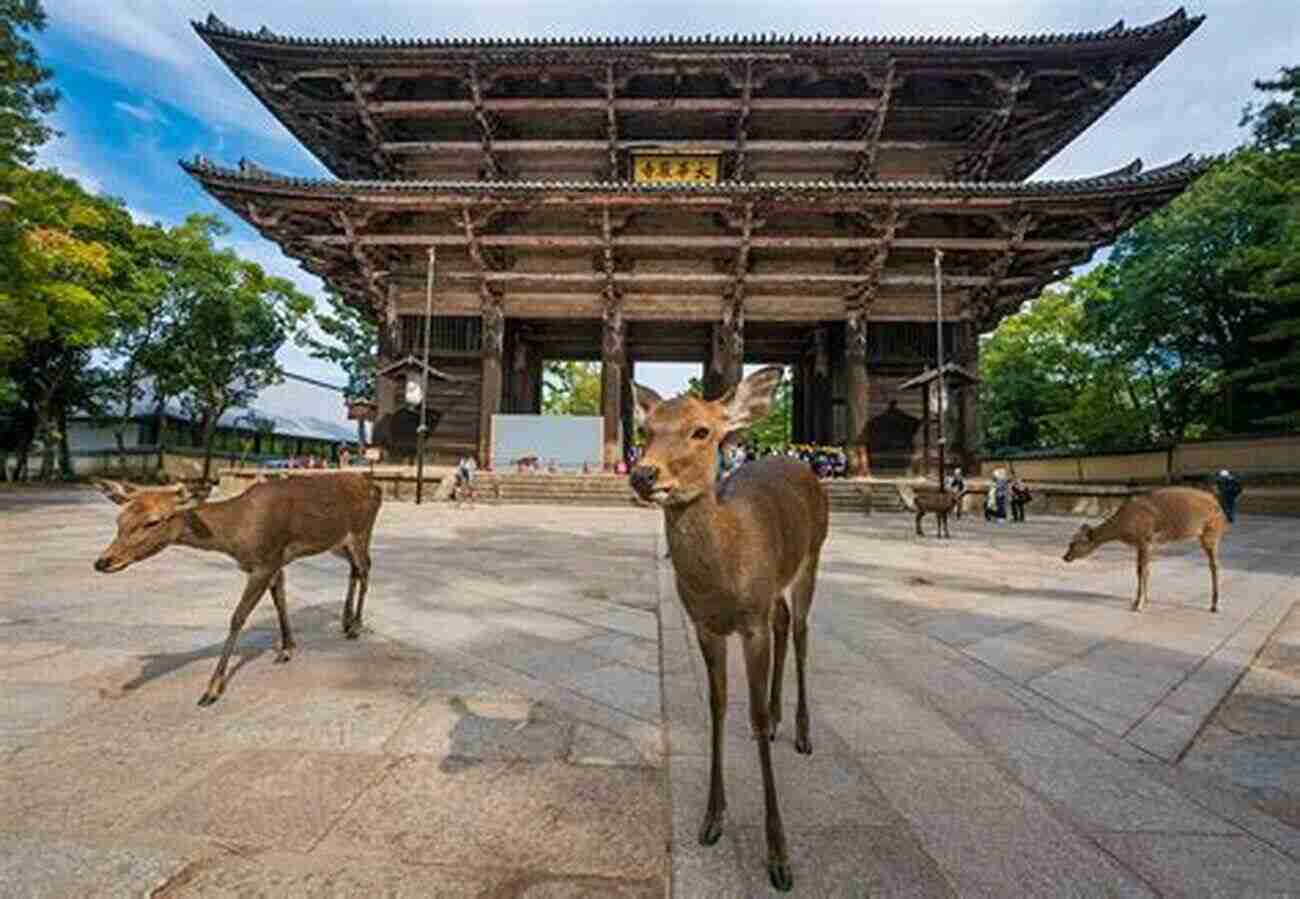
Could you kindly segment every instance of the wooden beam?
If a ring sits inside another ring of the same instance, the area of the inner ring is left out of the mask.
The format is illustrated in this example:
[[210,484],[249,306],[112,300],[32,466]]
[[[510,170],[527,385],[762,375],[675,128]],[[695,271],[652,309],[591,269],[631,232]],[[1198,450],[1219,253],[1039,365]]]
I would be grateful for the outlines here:
[[985,180],[999,148],[1009,127],[1014,109],[1019,97],[1030,85],[1030,78],[1023,68],[1017,70],[1010,81],[996,80],[995,85],[1002,99],[997,110],[986,116],[969,141],[978,149],[958,160],[953,167],[953,176],[959,179]]
[[1010,232],[1009,246],[989,267],[986,273],[986,282],[973,292],[970,297],[977,319],[984,321],[994,315],[1000,287],[1014,280],[1028,281],[1033,284],[1036,279],[1008,279],[1007,275],[1018,253],[1022,251],[1025,236],[1035,223],[1034,217],[1026,213],[1011,222],[1004,221],[1003,229]]
[[376,309],[382,309],[387,303],[387,293],[381,283],[388,275],[389,271],[377,269],[367,254],[365,249],[358,241],[358,227],[365,227],[365,218],[358,224],[349,213],[339,209],[335,214],[336,220],[344,230],[350,252],[361,273],[366,291]]
[[753,88],[753,60],[747,58],[744,62],[744,74],[741,91],[740,105],[735,126],[735,155],[733,180],[742,181],[750,180],[748,169],[747,150],[748,128]]
[[393,168],[391,162],[381,149],[385,141],[385,135],[371,114],[368,102],[368,90],[373,84],[373,79],[368,79],[364,84],[355,65],[349,64],[343,86],[352,96],[357,114],[369,138],[371,146],[371,156],[380,174],[384,176],[392,175]]
[[[541,250],[598,250],[604,246],[603,238],[589,235],[502,234],[478,236],[479,245]],[[665,234],[661,235],[615,235],[612,242],[617,249],[652,249],[666,247],[701,250],[732,249],[739,247],[742,239],[733,235],[710,236]],[[792,250],[826,250],[867,249],[880,246],[884,239],[880,237],[811,237],[753,236],[750,243],[751,249]],[[1000,252],[1010,248],[1010,240],[1006,238],[911,237],[892,239],[892,247],[896,249],[925,250],[937,248],[947,251]],[[467,245],[463,234],[420,234],[359,234],[356,241],[363,246],[457,247]],[[1099,241],[1057,239],[1027,240],[1018,245],[1022,251],[1076,251],[1092,249]],[[304,235],[303,240],[322,245],[347,245],[351,242],[345,235]]]
[[484,107],[481,82],[477,61],[470,63],[468,80],[473,106],[473,115],[481,132],[480,149],[493,179],[501,179],[506,176],[494,149],[493,125]]
[[[864,128],[862,145],[857,163],[852,173],[853,180],[875,180],[878,176],[877,162],[881,137],[895,85],[896,69],[896,59],[890,55],[877,107],[870,119],[869,126]],[[868,74],[867,80],[870,85],[872,80]]]
[[[602,273],[485,271],[481,277],[491,284],[531,286],[586,287],[597,293],[604,288],[605,277]],[[620,286],[639,286],[721,288],[731,284],[733,275],[724,273],[630,273],[615,273],[615,283]],[[745,280],[748,287],[790,286],[802,289],[820,287],[854,287],[861,283],[862,275],[854,274],[789,272],[785,273],[750,273]],[[934,281],[932,275],[881,275],[880,286],[917,287],[933,287]],[[946,275],[943,283],[957,287],[976,287],[988,284],[992,279],[987,275]],[[471,270],[453,271],[440,273],[442,279],[459,282],[479,280],[481,274]],[[1007,285],[1033,283],[1035,279],[1030,277],[1002,278],[999,283]]]
[[613,181],[618,180],[619,169],[618,162],[618,130],[617,125],[615,63],[606,63],[605,100],[606,126],[606,136],[608,160],[608,170],[607,179]]
[[[777,153],[800,154],[823,153],[854,153],[861,150],[861,140],[759,140],[747,142],[747,151],[753,153]],[[559,154],[588,152],[608,152],[608,140],[495,140],[493,148],[499,153],[544,153]],[[693,140],[618,140],[618,149],[632,148],[659,149],[675,152],[725,152],[735,150],[735,141]],[[380,145],[383,152],[397,154],[461,154],[479,149],[480,145],[462,141],[391,141]],[[891,148],[917,150],[959,150],[966,146],[964,142],[938,141],[882,141],[878,146]]]
[[[713,113],[728,114],[738,112],[743,104],[740,98],[616,98],[613,104],[614,112]],[[752,98],[750,104],[751,112],[787,112],[812,113],[870,112],[877,108],[876,98]],[[596,98],[484,98],[482,109],[496,113],[602,112],[609,108],[608,100]],[[370,115],[383,118],[412,118],[462,115],[475,109],[472,101],[458,100],[419,100],[415,101],[377,101],[367,104]],[[332,109],[336,104],[323,104]]]

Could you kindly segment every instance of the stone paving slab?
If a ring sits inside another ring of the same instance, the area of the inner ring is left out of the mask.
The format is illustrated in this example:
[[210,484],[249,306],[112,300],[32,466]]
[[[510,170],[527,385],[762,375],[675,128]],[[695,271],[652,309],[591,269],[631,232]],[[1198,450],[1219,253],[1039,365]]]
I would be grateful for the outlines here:
[[[723,840],[711,848],[695,843],[708,771],[708,717],[702,661],[662,554],[658,515],[639,510],[386,505],[377,530],[366,634],[351,642],[338,632],[347,569],[332,558],[305,559],[288,569],[289,608],[300,650],[287,666],[271,662],[278,631],[270,603],[253,612],[226,697],[207,710],[194,706],[215,662],[242,578],[227,561],[180,549],[108,578],[88,565],[113,532],[113,508],[88,491],[0,493],[0,514],[24,527],[0,535],[0,806],[21,810],[0,824],[0,895],[206,895],[723,896],[767,896],[760,783],[739,647],[730,652],[725,771],[729,804]],[[773,753],[798,895],[1252,895],[1300,881],[1300,831],[1223,786],[1218,772],[1171,764],[1256,656],[1296,593],[1300,537],[1266,520],[1243,518],[1224,545],[1223,614],[1206,612],[1208,580],[1199,551],[1162,550],[1152,575],[1155,600],[1141,616],[1126,611],[1134,584],[1131,553],[1105,548],[1085,564],[1059,561],[1076,520],[1039,518],[1017,528],[961,519],[950,542],[913,536],[906,516],[835,515],[811,622],[809,684],[815,755],[793,753],[794,663],[788,660],[784,723]],[[1286,760],[1255,753],[1259,778],[1284,776]],[[1259,681],[1279,696],[1290,681]]]

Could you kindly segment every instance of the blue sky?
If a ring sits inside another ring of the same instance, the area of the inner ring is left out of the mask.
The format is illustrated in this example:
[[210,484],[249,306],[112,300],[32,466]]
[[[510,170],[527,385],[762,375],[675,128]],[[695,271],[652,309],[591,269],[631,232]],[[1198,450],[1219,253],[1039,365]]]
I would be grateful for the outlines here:
[[[920,4],[913,0],[785,2],[774,0],[704,4],[692,2],[549,4],[536,2],[369,0],[361,17],[353,0],[251,4],[237,0],[46,0],[50,27],[34,39],[64,95],[53,121],[65,134],[41,151],[41,162],[55,165],[90,188],[122,198],[137,218],[173,224],[191,212],[216,213],[232,227],[226,243],[317,297],[321,283],[201,191],[176,165],[198,153],[229,164],[245,157],[280,173],[319,176],[328,174],[228,71],[192,31],[188,22],[214,12],[233,27],[310,36],[497,36],[765,32],[890,34],[993,34],[1089,30],[1108,27],[1122,17],[1132,26],[1161,18],[1174,10],[1175,1],[1116,0],[1004,3],[967,0]],[[1300,5],[1291,0],[1220,0],[1187,6],[1189,13],[1209,16],[1201,28],[1119,104],[1033,177],[1075,177],[1112,169],[1139,157],[1150,167],[1193,153],[1223,152],[1243,140],[1237,124],[1242,106],[1254,97],[1251,81],[1300,62]],[[693,366],[638,366],[638,377],[665,394],[677,391]],[[339,371],[286,346],[280,357],[289,370],[342,384]]]

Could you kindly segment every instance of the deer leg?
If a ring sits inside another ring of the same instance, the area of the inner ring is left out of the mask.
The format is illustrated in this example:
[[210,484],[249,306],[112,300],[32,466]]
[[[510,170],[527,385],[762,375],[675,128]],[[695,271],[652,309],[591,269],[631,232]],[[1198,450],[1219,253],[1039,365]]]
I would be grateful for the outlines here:
[[342,613],[342,620],[341,624],[344,635],[348,636],[352,628],[352,623],[354,616],[354,607],[355,595],[359,581],[357,565],[350,548],[346,544],[333,550],[333,554],[347,561],[350,567],[349,583]]
[[782,700],[784,667],[787,654],[790,620],[790,609],[784,598],[779,596],[774,611],[773,627],[774,641],[774,655],[769,707],[770,729],[769,738],[774,741],[782,718]]
[[697,625],[697,635],[708,673],[710,692],[711,734],[711,765],[709,798],[705,816],[700,828],[698,838],[701,845],[713,845],[721,836],[723,817],[726,806],[722,771],[727,693],[726,636],[708,633]]
[[1210,609],[1211,613],[1217,613],[1219,596],[1219,582],[1217,556],[1217,542],[1206,537],[1202,537],[1201,543],[1206,554],[1210,568],[1212,587],[1212,597]]
[[363,608],[368,588],[368,579],[370,567],[370,558],[368,552],[364,550],[354,550],[353,555],[356,560],[353,569],[352,576],[358,580],[358,586],[355,609],[351,628],[346,635],[349,639],[355,639],[360,636],[362,629]]
[[216,702],[224,690],[226,670],[238,636],[248,616],[260,600],[276,572],[260,570],[250,573],[241,599],[231,617],[229,633],[220,659],[210,681],[208,688],[198,702],[199,706],[206,706]]
[[922,526],[922,520],[925,513],[920,511],[918,511],[916,515],[916,534],[919,536],[924,536]]
[[293,639],[288,619],[285,589],[285,576],[282,568],[275,575],[271,582],[270,589],[277,613],[281,636],[281,644],[274,662],[281,663],[289,662],[296,645]]
[[1131,607],[1131,611],[1140,611],[1147,597],[1147,577],[1149,570],[1149,547],[1144,544],[1140,544],[1137,548],[1137,594]]
[[796,718],[796,736],[795,747],[797,752],[807,755],[813,753],[810,737],[810,719],[807,701],[806,678],[807,638],[808,634],[807,620],[815,588],[818,559],[813,557],[806,561],[804,570],[796,578],[792,592],[794,604],[794,637],[798,692]]
[[759,747],[759,757],[764,789],[766,834],[769,879],[772,886],[781,891],[789,891],[793,884],[784,832],[779,810],[771,759],[771,746],[768,737],[769,720],[766,700],[771,666],[771,631],[765,626],[751,627],[742,633],[750,698],[751,725]]

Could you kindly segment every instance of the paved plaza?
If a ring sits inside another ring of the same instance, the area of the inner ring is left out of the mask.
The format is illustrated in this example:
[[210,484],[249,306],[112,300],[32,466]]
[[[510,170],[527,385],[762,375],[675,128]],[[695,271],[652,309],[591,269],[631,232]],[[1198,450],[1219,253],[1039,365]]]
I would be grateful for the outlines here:
[[[224,698],[206,710],[195,705],[215,664],[243,578],[226,558],[175,548],[116,575],[95,574],[90,563],[113,536],[116,508],[89,490],[1,489],[0,503],[0,896],[153,896],[744,897],[768,895],[758,757],[749,734],[741,652],[731,645],[725,835],[715,847],[696,844],[708,780],[708,718],[702,661],[676,596],[656,510],[385,504],[375,537],[366,634],[351,642],[339,632],[347,566],[330,556],[305,559],[287,568],[287,593],[299,651],[288,665],[273,664],[276,624],[269,599],[250,618]],[[1025,526],[954,519],[951,541],[915,537],[908,515],[834,515],[811,618],[809,687],[814,755],[793,752],[794,664],[787,665],[785,725],[774,747],[774,764],[798,896],[1300,896],[1300,832],[1294,783],[1300,782],[1300,612],[1300,533],[1288,519],[1243,519],[1223,544],[1221,614],[1209,615],[1209,572],[1195,543],[1162,548],[1152,566],[1152,602],[1141,616],[1127,610],[1135,589],[1133,551],[1113,545],[1070,565],[1060,559],[1078,519],[1032,518]]]

